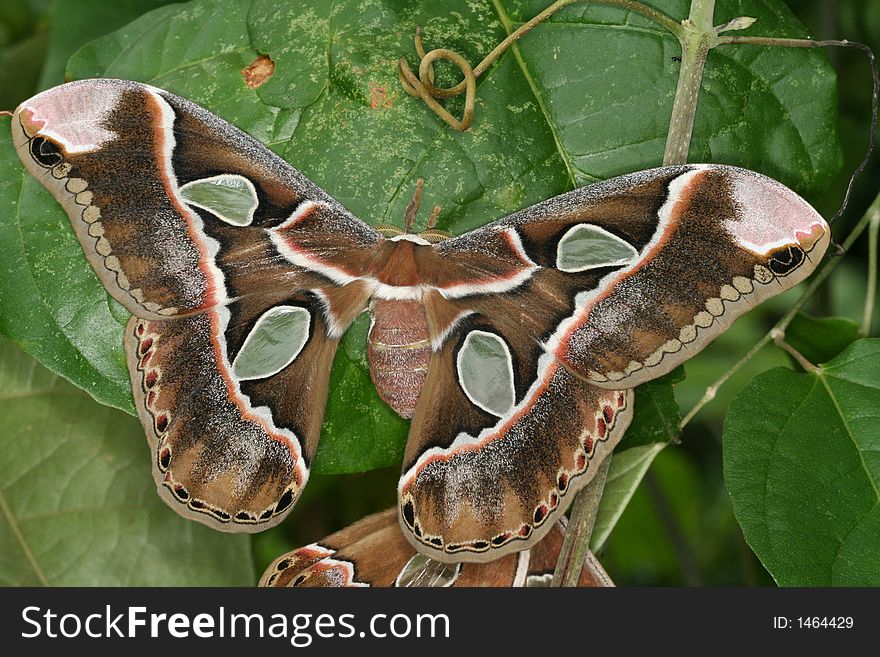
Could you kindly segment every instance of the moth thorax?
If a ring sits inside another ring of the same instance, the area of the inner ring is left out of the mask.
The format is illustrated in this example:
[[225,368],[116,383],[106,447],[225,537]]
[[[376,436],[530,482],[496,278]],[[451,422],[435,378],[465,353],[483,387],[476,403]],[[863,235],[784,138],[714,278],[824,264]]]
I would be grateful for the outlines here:
[[417,301],[375,300],[371,308],[372,323],[368,338],[368,357],[371,377],[380,397],[400,415],[408,419],[412,417],[426,377],[431,351],[427,320],[423,304]]

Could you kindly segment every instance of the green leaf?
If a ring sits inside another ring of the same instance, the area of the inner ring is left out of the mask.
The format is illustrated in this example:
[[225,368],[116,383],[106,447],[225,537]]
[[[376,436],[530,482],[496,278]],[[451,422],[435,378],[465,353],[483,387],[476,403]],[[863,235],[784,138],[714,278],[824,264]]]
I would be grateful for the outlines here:
[[8,342],[0,338],[0,418],[4,430],[0,434],[0,585],[117,586],[224,586],[251,585],[255,582],[248,537],[225,535],[178,516],[159,499],[149,470],[150,454],[139,423],[124,413],[97,404],[81,391],[54,376]]
[[65,82],[64,75],[67,61],[74,52],[90,41],[117,29],[149,10],[174,0],[115,0],[111,3],[104,0],[56,0],[51,6],[49,12],[49,45],[38,86],[43,89]]
[[605,544],[610,534],[657,454],[665,447],[665,443],[653,443],[634,447],[614,453],[605,486],[597,517],[591,537],[591,549],[598,552]]
[[[457,234],[586,182],[660,164],[678,70],[676,41],[654,24],[618,8],[576,5],[533,31],[480,78],[473,129],[457,134],[399,86],[395,62],[403,55],[416,64],[412,37],[421,25],[427,47],[453,48],[475,64],[522,21],[543,10],[543,3],[455,0],[443,3],[390,0],[316,0],[306,3],[279,3],[268,0],[203,0],[158,8],[117,31],[83,47],[68,64],[68,78],[100,76],[127,78],[154,84],[194,100],[260,139],[369,223],[400,222],[418,177],[426,179],[423,207],[442,206],[438,228]],[[6,171],[0,193],[0,330],[52,369],[108,404],[132,411],[121,344],[124,315],[106,296],[84,259],[61,210],[37,184],[25,176],[6,139],[0,146],[0,163]],[[697,116],[693,159],[733,162],[762,170],[810,194],[820,189],[839,167],[835,118],[834,76],[822,52],[727,48],[711,52],[704,95]],[[364,339],[346,336],[335,362],[327,413],[316,463],[317,472],[357,471],[391,464],[400,458],[408,426],[379,401],[364,365]],[[760,33],[802,35],[804,30],[778,0],[742,0],[718,11],[757,16]],[[240,70],[265,53],[277,64],[274,74],[256,90],[245,85]],[[679,20],[687,14],[686,0],[667,0],[655,4]],[[455,80],[442,65],[438,75],[444,85]],[[453,112],[462,100],[450,101]]]
[[684,369],[680,367],[665,376],[636,388],[633,419],[624,437],[614,453],[591,540],[593,550],[597,551],[603,546],[635,491],[654,459],[665,446],[679,439],[680,412],[673,391],[673,384],[680,382],[684,377]]
[[815,364],[828,362],[852,343],[861,337],[859,323],[851,319],[843,317],[828,317],[816,318],[799,312],[786,329],[785,338],[786,342],[800,353],[810,362]]
[[48,39],[44,30],[40,30],[24,39],[6,47],[0,47],[0,108],[12,108],[35,92],[40,69],[40,63],[47,48]]
[[668,444],[677,440],[680,435],[680,411],[673,392],[673,385],[684,380],[684,367],[679,367],[668,374],[635,389],[634,417],[618,449],[624,449],[656,443]]
[[725,417],[723,446],[725,481],[746,540],[780,586],[880,585],[880,475],[880,339],[859,340],[815,373],[798,373],[780,368],[761,374],[735,400]]

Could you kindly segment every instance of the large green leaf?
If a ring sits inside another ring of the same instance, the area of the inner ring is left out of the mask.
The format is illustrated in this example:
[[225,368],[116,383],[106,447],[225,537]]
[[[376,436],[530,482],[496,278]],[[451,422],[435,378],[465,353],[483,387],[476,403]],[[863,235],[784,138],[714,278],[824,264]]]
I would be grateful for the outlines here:
[[255,582],[248,537],[224,535],[176,515],[159,499],[149,470],[150,454],[139,423],[125,414],[98,404],[81,391],[46,370],[7,341],[0,338],[0,560],[0,585],[220,586],[251,585]]
[[780,585],[880,585],[880,401],[880,339],[859,340],[814,373],[797,373],[780,367],[759,376],[735,400],[725,417],[723,446],[725,479],[737,518],[751,547]]
[[[426,179],[424,206],[441,205],[440,228],[456,234],[585,182],[660,164],[678,65],[675,39],[644,19],[615,7],[571,7],[529,35],[480,79],[474,128],[456,134],[399,86],[394,62],[403,54],[413,59],[412,36],[421,25],[428,47],[452,47],[475,63],[522,21],[540,11],[537,3],[457,0],[441,3],[394,0],[316,0],[306,3],[224,0],[164,6],[80,50],[68,66],[68,77],[111,76],[147,81],[193,99],[265,142],[368,222],[399,221],[418,176]],[[61,211],[36,182],[24,175],[6,139],[0,149],[5,174],[0,190],[0,330],[56,372],[80,385],[102,402],[132,411],[120,343],[124,314],[107,297],[85,261]],[[840,165],[835,127],[834,75],[822,53],[730,48],[711,52],[704,95],[697,118],[694,159],[737,162],[771,173],[808,194],[818,190]],[[365,370],[361,324],[343,343],[334,366],[329,406],[316,464],[317,472],[356,471],[397,462],[407,428],[378,399]],[[802,28],[780,1],[744,0],[719,9],[719,20],[742,13],[758,17],[762,34],[802,34]],[[277,64],[274,75],[256,91],[244,85],[240,70],[261,54],[268,54]],[[686,15],[686,0],[655,3],[677,19]]]

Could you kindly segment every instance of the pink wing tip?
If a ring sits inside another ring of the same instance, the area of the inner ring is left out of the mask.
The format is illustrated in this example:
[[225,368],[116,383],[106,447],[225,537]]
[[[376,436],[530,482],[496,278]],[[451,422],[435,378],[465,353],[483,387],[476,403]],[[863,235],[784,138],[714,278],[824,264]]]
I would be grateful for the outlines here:
[[811,224],[808,230],[797,230],[795,233],[795,237],[798,242],[805,251],[810,251],[817,242],[822,239],[826,232],[825,224],[816,222],[816,223]]
[[26,106],[20,108],[18,112],[19,119],[27,135],[31,137],[37,134],[45,126],[46,121],[37,117],[33,109]]

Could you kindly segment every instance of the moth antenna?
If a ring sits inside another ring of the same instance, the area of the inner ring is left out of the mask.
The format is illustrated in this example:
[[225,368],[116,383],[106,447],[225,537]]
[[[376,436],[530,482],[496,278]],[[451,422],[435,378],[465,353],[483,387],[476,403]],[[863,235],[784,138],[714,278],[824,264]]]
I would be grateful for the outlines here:
[[436,227],[438,216],[441,210],[440,205],[435,205],[428,219],[426,230],[430,231]]
[[840,207],[834,215],[828,220],[828,224],[832,226],[847,209],[854,184],[869,163],[877,142],[878,134],[878,98],[880,98],[880,72],[875,54],[870,46],[858,42],[827,40],[815,42],[817,46],[838,46],[855,48],[864,52],[868,59],[872,77],[871,115],[868,145],[864,157],[851,176],[847,186],[843,200]]
[[0,110],[0,116],[7,116],[11,117],[13,116],[13,112],[5,110]]
[[418,211],[420,204],[423,185],[423,178],[418,178],[416,182],[416,187],[412,198],[406,207],[404,219],[404,227],[406,233],[412,233],[415,217]]

